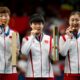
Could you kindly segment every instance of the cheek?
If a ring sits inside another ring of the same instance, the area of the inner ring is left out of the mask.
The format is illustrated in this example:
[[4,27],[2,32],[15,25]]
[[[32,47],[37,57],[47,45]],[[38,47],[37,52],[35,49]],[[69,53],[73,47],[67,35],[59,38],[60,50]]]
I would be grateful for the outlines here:
[[73,22],[71,21],[69,21],[69,25],[72,26],[73,24]]
[[9,16],[5,16],[7,17],[3,16],[2,19],[3,20],[9,20],[11,18]]
[[6,21],[6,17],[2,17],[2,22],[5,22]]
[[30,26],[32,27],[30,28],[35,29],[35,26],[33,25]]
[[4,16],[3,15],[2,20],[7,18]]
[[8,20],[10,20],[10,17],[8,16],[5,18]]
[[72,25],[73,24],[74,16],[71,16],[69,19],[69,25]]
[[42,28],[45,26],[42,24],[39,26]]
[[0,25],[2,25],[2,21],[0,19]]
[[42,24],[41,28],[42,30],[44,26]]
[[6,21],[6,19],[2,19],[2,23],[5,23]]

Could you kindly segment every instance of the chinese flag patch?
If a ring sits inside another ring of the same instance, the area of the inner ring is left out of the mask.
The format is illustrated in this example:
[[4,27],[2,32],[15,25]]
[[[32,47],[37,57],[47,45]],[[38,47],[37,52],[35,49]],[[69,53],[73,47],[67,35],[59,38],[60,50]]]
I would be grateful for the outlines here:
[[46,43],[48,43],[48,40],[43,41]]

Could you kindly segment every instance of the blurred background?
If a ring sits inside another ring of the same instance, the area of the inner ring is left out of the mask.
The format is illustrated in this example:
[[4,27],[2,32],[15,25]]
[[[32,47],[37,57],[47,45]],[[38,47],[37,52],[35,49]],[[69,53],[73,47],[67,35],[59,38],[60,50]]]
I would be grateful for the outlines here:
[[45,17],[46,23],[46,28],[45,32],[47,30],[47,26],[48,27],[53,23],[58,26],[63,26],[64,24],[62,23],[68,24],[67,21],[68,23],[68,18],[71,12],[73,11],[80,10],[80,6],[79,3],[80,5],[80,0],[0,0],[0,6],[6,6],[11,10],[11,14],[10,27],[17,30],[21,35],[24,35],[26,33],[27,29],[30,29],[28,22],[29,22],[29,18],[32,14],[36,13],[40,13],[41,14]]

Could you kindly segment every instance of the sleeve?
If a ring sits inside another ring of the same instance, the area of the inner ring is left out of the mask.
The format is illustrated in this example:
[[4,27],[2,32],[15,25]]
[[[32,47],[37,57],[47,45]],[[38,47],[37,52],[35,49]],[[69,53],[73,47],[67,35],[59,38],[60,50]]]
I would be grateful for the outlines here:
[[33,40],[34,40],[34,37],[35,36],[31,35],[28,40],[25,41],[25,39],[23,37],[22,44],[21,50],[22,54],[27,55],[29,54]]
[[67,38],[65,42],[62,37],[63,36],[60,36],[59,41],[59,51],[62,56],[66,56],[68,52],[70,49],[71,38],[70,40],[68,37],[68,40]]
[[50,46],[51,47],[50,52],[51,50],[50,55],[50,57],[53,61],[54,56],[53,49],[54,46],[53,43],[54,45],[53,38],[50,43],[51,43]]

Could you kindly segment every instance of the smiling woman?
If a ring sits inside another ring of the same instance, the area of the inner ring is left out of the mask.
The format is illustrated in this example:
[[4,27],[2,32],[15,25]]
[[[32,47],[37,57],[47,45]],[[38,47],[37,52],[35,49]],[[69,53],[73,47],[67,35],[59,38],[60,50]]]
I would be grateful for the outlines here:
[[6,7],[2,8],[4,7],[0,7],[0,11],[1,15],[0,13],[1,20],[3,24],[8,24],[10,19],[10,10]]
[[[16,71],[16,67],[13,67],[12,60],[12,53],[14,50],[12,52],[12,47],[11,49],[13,42],[13,38],[15,39],[14,42],[15,41],[17,48],[16,46],[17,50],[15,50],[15,54],[18,53],[19,53],[20,46],[19,41],[19,34],[16,32],[10,29],[8,25],[10,17],[10,12],[8,8],[6,7],[0,7],[0,34],[1,32],[0,37],[0,45],[1,43],[0,48],[0,80],[18,80],[18,77]],[[13,33],[17,33],[15,34],[16,36],[16,38],[13,37],[13,34]],[[16,58],[16,56],[14,59],[15,62]]]
[[[50,58],[54,58],[53,57],[54,52],[53,54],[52,51],[52,45],[53,45],[52,41],[52,37],[47,35],[43,33],[44,21],[45,23],[43,16],[42,16],[39,14],[33,14],[30,20],[30,27],[32,28],[31,35],[27,36],[23,38],[22,47],[21,49],[22,53],[23,54],[28,57],[27,64],[28,62],[27,66],[26,79],[27,80],[29,78],[36,79],[40,79],[40,80],[44,79],[47,80],[51,79],[49,80],[54,80],[53,68],[51,62],[50,63]],[[52,57],[49,58],[49,56],[50,56]]]
[[66,34],[65,34],[61,36],[60,37],[59,43],[59,47],[61,55],[66,56],[65,63],[65,69],[64,74],[65,72],[64,76],[64,80],[79,80],[80,76],[80,44],[79,46],[80,42],[80,36],[78,36],[80,32],[80,12],[72,12],[69,18],[69,26],[66,30]]

